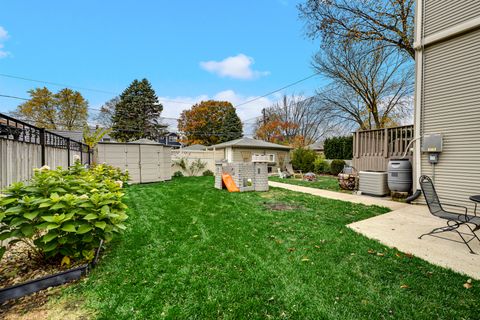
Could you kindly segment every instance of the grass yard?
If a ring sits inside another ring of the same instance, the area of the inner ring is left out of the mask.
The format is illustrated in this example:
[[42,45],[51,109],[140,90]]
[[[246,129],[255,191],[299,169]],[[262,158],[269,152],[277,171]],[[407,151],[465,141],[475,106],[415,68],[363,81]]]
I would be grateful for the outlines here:
[[269,180],[272,181],[302,186],[315,188],[328,190],[335,191],[342,191],[339,186],[337,178],[332,176],[325,176],[317,175],[317,181],[306,181],[292,178],[284,179],[274,176],[269,177]]
[[387,212],[385,208],[356,205],[273,188],[269,193],[230,193],[213,189],[213,177],[176,178],[172,182],[133,186],[128,189],[129,226],[124,235],[109,245],[106,255],[86,280],[65,290],[62,300],[82,301],[82,308],[93,311],[98,319],[367,319],[479,319],[480,284],[474,281],[472,289],[463,288],[466,277],[387,248],[348,229],[345,224]]

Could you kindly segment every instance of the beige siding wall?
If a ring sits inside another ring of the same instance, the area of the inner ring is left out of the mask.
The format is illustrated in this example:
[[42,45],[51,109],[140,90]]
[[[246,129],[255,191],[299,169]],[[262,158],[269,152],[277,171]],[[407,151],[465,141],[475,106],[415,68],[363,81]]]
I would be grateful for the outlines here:
[[[444,150],[440,155],[439,163],[435,167],[435,184],[441,197],[445,199],[452,199],[457,203],[469,204],[468,196],[475,194],[480,194],[480,29],[445,42],[433,45],[425,50],[425,66],[422,129],[423,134],[436,133],[442,133],[444,138]],[[426,154],[422,154],[422,174],[433,176],[433,166],[428,163]]]
[[459,24],[480,16],[480,2],[477,0],[425,0],[425,36],[429,36]]
[[439,163],[434,166],[428,162],[427,153],[421,153],[417,162],[420,166],[420,174],[435,176],[435,185],[442,201],[473,207],[473,203],[467,198],[474,194],[480,194],[480,23],[480,2],[471,0],[424,0],[425,4],[417,17],[417,32],[416,36],[417,50],[416,124],[419,135],[443,133],[443,151],[440,155]]
[[171,148],[159,145],[137,144],[103,143],[98,144],[98,158],[100,163],[104,162],[124,170],[128,170],[131,183],[144,183],[170,180],[172,175],[171,154]]
[[250,161],[253,154],[275,154],[275,162],[276,160],[275,166],[272,166],[272,172],[276,172],[280,165],[283,161],[283,168],[290,160],[289,151],[280,150],[266,149],[261,149],[235,148],[233,153],[234,157],[234,161],[239,162],[246,162]]

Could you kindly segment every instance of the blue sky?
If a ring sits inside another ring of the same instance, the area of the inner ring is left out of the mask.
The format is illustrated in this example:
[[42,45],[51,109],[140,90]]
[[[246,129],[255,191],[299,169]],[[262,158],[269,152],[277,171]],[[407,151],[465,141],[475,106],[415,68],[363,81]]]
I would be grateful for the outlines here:
[[[238,104],[305,77],[313,73],[309,60],[319,45],[304,37],[303,22],[298,19],[297,1],[290,0],[182,1],[50,1],[3,1],[0,13],[0,73],[113,92],[108,94],[79,89],[89,101],[92,108],[99,108],[104,102],[123,90],[135,78],[148,78],[161,99],[185,102],[188,104],[164,102],[164,117],[176,117],[181,110],[202,99],[214,98],[225,99]],[[26,91],[41,84],[0,77],[0,94],[27,97]],[[278,94],[238,108],[241,118],[246,119],[258,115],[262,107],[278,99]],[[288,89],[283,93],[310,94],[324,83],[319,76]],[[20,101],[0,97],[0,112],[13,111]],[[55,91],[59,87],[46,85]]]

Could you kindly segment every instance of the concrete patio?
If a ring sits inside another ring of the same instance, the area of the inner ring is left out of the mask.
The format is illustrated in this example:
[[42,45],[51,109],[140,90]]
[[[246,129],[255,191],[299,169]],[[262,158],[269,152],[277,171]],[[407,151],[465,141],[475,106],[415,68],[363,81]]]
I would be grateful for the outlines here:
[[[435,237],[431,236],[425,236],[421,240],[417,237],[437,227],[441,227],[446,225],[445,221],[435,217],[430,214],[427,207],[422,205],[410,205],[366,196],[362,196],[304,187],[270,181],[269,184],[273,187],[278,187],[323,197],[368,205],[377,205],[391,208],[391,212],[347,225],[351,229],[365,236],[376,240],[390,247],[394,247],[403,252],[412,254],[431,263],[442,267],[449,268],[457,272],[465,274],[475,279],[480,279],[480,242],[473,240],[470,245],[477,254],[471,254],[468,249],[455,232],[442,233]],[[461,231],[468,231],[467,227],[461,227]]]

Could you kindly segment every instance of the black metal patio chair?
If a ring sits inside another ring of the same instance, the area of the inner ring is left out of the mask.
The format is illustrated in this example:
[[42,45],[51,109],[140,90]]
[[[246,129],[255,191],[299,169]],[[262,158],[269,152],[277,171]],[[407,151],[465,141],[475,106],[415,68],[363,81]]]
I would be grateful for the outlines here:
[[[480,243],[480,239],[474,232],[480,229],[480,218],[479,216],[468,214],[468,210],[466,207],[452,204],[441,203],[431,179],[427,176],[424,175],[420,177],[419,182],[430,212],[433,215],[439,218],[447,220],[447,226],[436,228],[431,231],[420,236],[419,239],[426,235],[433,235],[449,231],[456,232],[460,237],[469,249],[471,253],[475,253],[471,248],[469,244],[470,241],[476,238]],[[463,225],[467,226],[472,235],[468,234],[471,238],[467,241],[462,233],[457,229]],[[459,208],[464,212],[460,213],[445,210],[442,206]]]

